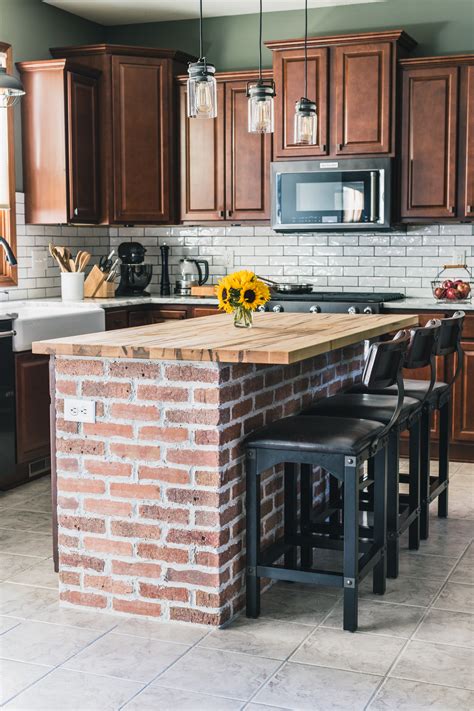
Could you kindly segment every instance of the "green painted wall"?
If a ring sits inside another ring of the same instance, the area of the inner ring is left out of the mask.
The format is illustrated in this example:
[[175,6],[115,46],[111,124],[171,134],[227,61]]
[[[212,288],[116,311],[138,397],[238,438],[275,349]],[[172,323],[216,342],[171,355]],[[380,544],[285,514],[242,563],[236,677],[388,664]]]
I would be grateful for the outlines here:
[[[420,43],[416,53],[421,55],[458,53],[474,51],[474,0],[385,0],[384,2],[316,9],[309,12],[309,32],[312,36],[379,29],[403,28]],[[217,70],[254,68],[258,62],[257,45],[258,19],[255,14],[205,19],[205,49],[207,56],[216,66]],[[198,53],[198,25],[196,20],[105,27],[107,41],[174,48],[193,53]],[[281,39],[303,36],[303,11],[298,11],[268,13],[264,14],[264,39]],[[271,53],[267,50],[264,55],[264,66],[271,67]],[[295,5],[304,6],[303,0],[295,0]],[[270,0],[266,0],[263,8],[271,6]]]
[[[55,46],[94,43],[104,40],[104,28],[98,24],[90,22],[41,2],[41,0],[0,0],[0,41],[9,43],[13,46],[14,61],[50,58],[49,48]],[[17,189],[22,190],[23,183],[21,159],[21,134],[20,109],[18,106],[15,111],[16,177]]]

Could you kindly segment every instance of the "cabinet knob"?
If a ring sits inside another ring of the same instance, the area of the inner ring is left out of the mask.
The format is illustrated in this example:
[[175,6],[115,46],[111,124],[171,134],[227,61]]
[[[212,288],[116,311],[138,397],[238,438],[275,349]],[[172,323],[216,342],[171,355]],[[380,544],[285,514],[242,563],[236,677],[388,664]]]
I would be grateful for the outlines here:
[[226,217],[225,216],[225,212],[224,210],[220,210],[219,212],[219,216],[222,218]]
[[227,215],[226,213],[227,218],[231,218],[232,216],[232,212],[231,210],[227,210]]
[[467,206],[466,204],[466,211],[467,213],[471,213],[473,210],[472,211],[472,207],[469,203]]
[[342,145],[340,142],[338,145],[337,143],[337,147],[336,145],[338,151],[341,151],[343,146]]
[[74,215],[77,216],[78,214],[78,209],[76,206],[74,209]]
[[453,206],[449,206],[448,211],[451,215],[454,215],[455,209]]

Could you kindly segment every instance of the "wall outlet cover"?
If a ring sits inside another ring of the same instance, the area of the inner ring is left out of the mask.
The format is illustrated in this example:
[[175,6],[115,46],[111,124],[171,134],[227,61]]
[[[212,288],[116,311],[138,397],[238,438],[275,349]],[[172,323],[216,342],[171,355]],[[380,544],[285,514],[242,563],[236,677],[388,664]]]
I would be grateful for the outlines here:
[[75,399],[67,398],[64,401],[64,421],[95,423],[96,419],[96,402],[92,400]]

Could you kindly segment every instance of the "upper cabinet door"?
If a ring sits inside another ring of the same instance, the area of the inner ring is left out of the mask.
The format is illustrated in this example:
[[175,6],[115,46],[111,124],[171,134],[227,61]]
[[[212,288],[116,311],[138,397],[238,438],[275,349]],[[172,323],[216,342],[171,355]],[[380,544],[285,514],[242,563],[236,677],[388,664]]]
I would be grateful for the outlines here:
[[460,196],[459,217],[474,218],[474,65],[462,67],[461,74],[460,126]]
[[224,84],[217,84],[217,97],[218,107],[217,118],[204,120],[198,119],[188,119],[187,114],[187,94],[186,85],[181,85],[179,90],[180,112],[180,193],[181,199],[180,220],[221,220],[225,219],[224,172]]
[[335,155],[374,154],[387,154],[392,152],[392,63],[392,44],[388,42],[339,46],[331,49],[332,71],[332,81],[335,91],[331,122],[331,152]]
[[247,81],[228,81],[225,86],[226,154],[226,176],[225,180],[226,196],[226,218],[232,220],[270,219],[270,168],[272,145],[272,134],[256,134],[248,132],[248,101],[246,93]]
[[67,112],[68,130],[67,135],[68,147],[68,221],[72,223],[97,223],[100,218],[98,120],[98,79],[73,72],[67,72]]
[[402,185],[401,218],[449,218],[455,216],[456,194],[456,159],[458,91],[458,67],[433,67],[429,68],[408,69],[403,72],[402,163]]
[[113,216],[116,223],[153,223],[169,221],[171,213],[170,174],[170,152],[172,148],[171,122],[172,106],[170,91],[169,63],[165,60],[153,58],[116,55],[112,57],[112,122],[113,144]]
[[304,49],[296,49],[275,51],[273,65],[276,90],[274,149],[274,158],[282,158],[301,157],[326,155],[328,151],[328,129],[327,125],[328,117],[327,113],[328,105],[328,48],[308,48],[308,99],[316,100],[318,117],[317,144],[312,146],[294,144],[294,126],[295,104],[304,94]]

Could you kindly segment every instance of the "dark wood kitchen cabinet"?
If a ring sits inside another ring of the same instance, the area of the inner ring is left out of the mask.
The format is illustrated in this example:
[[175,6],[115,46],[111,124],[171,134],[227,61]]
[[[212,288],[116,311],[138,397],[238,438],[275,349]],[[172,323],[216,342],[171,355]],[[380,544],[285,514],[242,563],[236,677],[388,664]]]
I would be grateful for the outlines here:
[[391,109],[394,80],[393,67],[394,62],[392,42],[372,42],[365,44],[343,45],[332,48],[332,84],[335,90],[331,123],[333,144],[332,149],[335,155],[374,154],[389,154],[393,149],[392,135],[394,118]]
[[471,220],[473,216],[474,164],[473,72],[474,56],[461,56],[424,58],[405,60],[401,62],[403,92],[402,97],[401,194],[400,216],[404,222],[440,220],[445,221]]
[[34,355],[30,351],[15,354],[16,418],[17,456],[17,463],[21,465],[42,458],[48,457],[50,452],[49,409],[50,402],[49,389],[49,356]]
[[[249,134],[247,123],[247,98],[246,93],[247,81],[256,80],[258,76],[257,72],[216,73],[218,104],[218,114],[216,119],[203,121],[188,118],[186,114],[186,77],[179,77],[180,113],[180,162],[181,204],[180,217],[182,221],[254,221],[270,219],[270,164],[272,157],[272,135]],[[271,72],[262,73],[266,79],[271,77]]]
[[[28,82],[23,111],[27,118],[23,153],[25,176],[32,176],[26,186],[26,215],[29,222],[39,223],[92,222],[106,224],[151,224],[172,222],[176,216],[176,177],[177,143],[176,138],[177,108],[174,96],[174,76],[183,71],[192,57],[177,51],[129,46],[100,44],[87,46],[62,47],[50,50],[55,60],[19,64],[19,69]],[[84,81],[76,87],[76,100],[82,102],[71,112],[58,87],[52,95],[49,67],[73,64],[78,75],[88,74],[96,78],[96,93],[87,92]],[[70,173],[80,177],[79,203],[70,210],[61,157],[66,143],[63,126],[66,117],[74,122],[76,129],[70,135],[81,144],[68,148]],[[42,147],[45,165],[43,174],[37,175],[37,145]],[[37,87],[39,72],[33,69],[42,64],[43,88]],[[93,103],[95,118],[92,122],[86,105]],[[95,215],[86,214],[85,208],[94,205]],[[85,178],[90,165],[93,175]],[[97,132],[91,140],[92,125]],[[94,202],[87,190],[95,192]]]
[[80,67],[65,59],[25,62],[17,64],[26,93],[22,103],[23,167],[26,199],[25,212],[26,223],[38,224],[61,223],[97,223],[100,219],[100,214],[98,134],[98,85],[100,72],[90,68]]
[[273,66],[276,88],[274,154],[275,158],[292,158],[300,156],[306,157],[326,155],[328,151],[328,47],[308,47],[308,98],[315,98],[318,110],[317,143],[312,146],[301,146],[294,143],[294,126],[295,104],[304,94],[304,47],[283,49],[274,52]]
[[[474,462],[474,399],[472,395],[472,384],[474,380],[474,313],[468,311],[464,322],[462,346],[464,353],[463,370],[456,381],[453,387],[451,402],[451,428],[450,457],[452,461],[459,461]],[[437,358],[436,367],[436,379],[440,381],[449,382],[454,375],[456,364],[456,356],[450,356],[446,358]],[[434,412],[431,431],[432,439],[432,459],[437,455],[439,432],[439,412]],[[419,319],[420,326],[424,326],[430,319],[450,317],[453,311],[436,313],[432,311],[421,313]],[[423,369],[422,371],[404,370],[404,377],[429,380],[430,376],[429,369]],[[407,436],[402,436],[401,450],[405,457],[408,452],[408,443]],[[404,314],[410,313],[403,310]]]
[[396,134],[395,127],[398,93],[396,68],[398,59],[405,57],[417,43],[402,30],[394,30],[312,38],[308,38],[308,98],[316,100],[318,115],[318,131],[317,144],[312,146],[295,146],[293,134],[295,103],[304,93],[304,41],[300,39],[265,42],[273,52],[273,68],[276,87],[276,114],[274,155],[276,159],[307,158],[328,155],[332,157],[378,155],[394,156],[396,151]]
[[159,304],[147,303],[135,306],[113,308],[106,310],[106,331],[117,329],[162,323],[168,321],[173,321],[212,315],[219,312],[217,305],[196,306],[191,304],[186,304],[166,303]]

